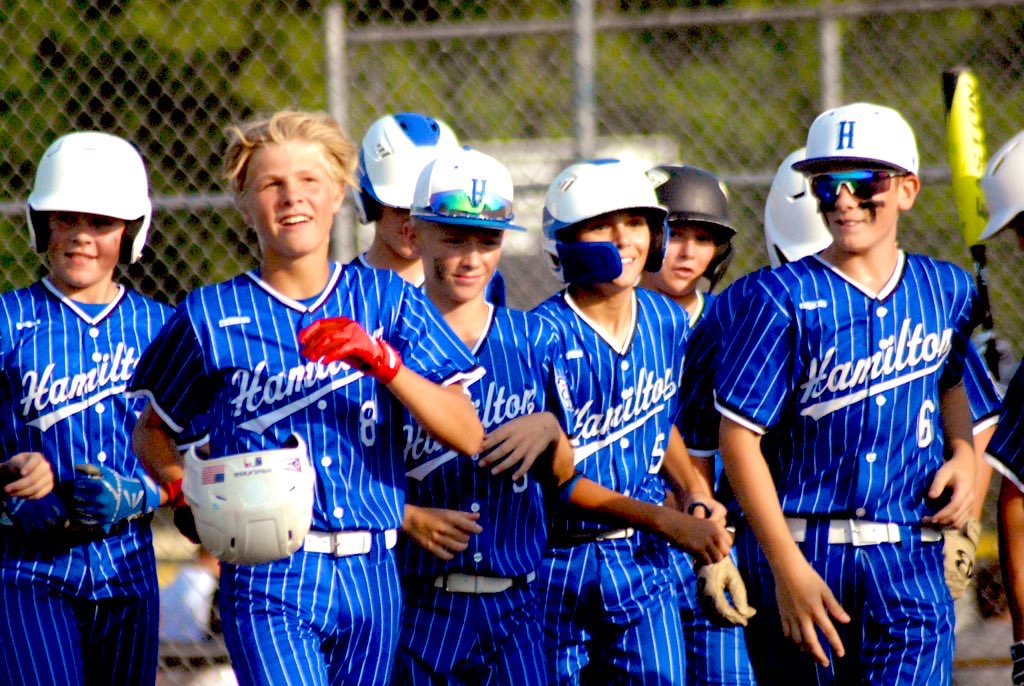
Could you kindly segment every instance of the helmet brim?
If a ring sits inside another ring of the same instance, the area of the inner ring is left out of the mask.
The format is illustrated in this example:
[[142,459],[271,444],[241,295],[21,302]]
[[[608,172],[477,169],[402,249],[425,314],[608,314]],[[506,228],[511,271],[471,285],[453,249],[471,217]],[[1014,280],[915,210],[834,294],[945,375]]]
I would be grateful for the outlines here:
[[792,165],[792,169],[805,175],[810,176],[827,173],[831,171],[837,171],[857,169],[868,169],[886,171],[892,171],[905,174],[913,173],[909,169],[878,159],[854,157],[841,157],[834,157],[815,158],[798,161]]

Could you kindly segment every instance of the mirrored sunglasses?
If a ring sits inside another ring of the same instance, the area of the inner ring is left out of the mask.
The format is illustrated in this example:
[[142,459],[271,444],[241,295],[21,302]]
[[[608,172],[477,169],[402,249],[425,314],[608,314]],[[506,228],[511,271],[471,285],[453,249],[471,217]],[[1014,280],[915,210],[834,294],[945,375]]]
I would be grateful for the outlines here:
[[479,197],[479,201],[475,204],[466,192],[461,189],[436,193],[430,197],[429,207],[432,213],[442,217],[453,217],[478,218],[510,222],[514,217],[512,210],[512,202],[493,193],[488,192]]
[[853,170],[814,176],[810,182],[812,191],[819,200],[823,211],[832,211],[835,207],[842,188],[845,186],[853,196],[861,200],[869,200],[875,196],[889,190],[892,178],[904,175],[899,173],[877,170]]

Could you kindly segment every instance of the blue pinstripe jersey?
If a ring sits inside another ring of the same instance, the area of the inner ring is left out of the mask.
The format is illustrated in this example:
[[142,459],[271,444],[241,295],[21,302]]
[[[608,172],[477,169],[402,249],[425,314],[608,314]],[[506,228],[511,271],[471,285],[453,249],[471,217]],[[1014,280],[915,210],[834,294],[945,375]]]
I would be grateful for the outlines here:
[[[662,295],[638,288],[635,292],[632,332],[622,349],[582,314],[566,290],[556,294],[533,310],[552,322],[563,341],[573,413],[576,467],[583,475],[608,488],[645,502],[660,503],[664,500],[664,485],[658,473],[678,406],[680,379],[689,327],[688,314],[675,303]],[[561,509],[553,518],[551,531],[570,533],[609,527],[591,518]]]
[[963,376],[964,384],[970,405],[974,432],[977,433],[997,422],[1002,405],[1002,397],[980,353],[974,345],[968,345],[965,352]]
[[170,314],[172,309],[120,286],[116,298],[93,317],[44,279],[32,286],[0,295],[0,438],[4,459],[22,451],[40,451],[51,463],[55,481],[54,491],[61,492],[74,480],[74,463],[100,464],[130,477],[142,478],[155,489],[131,448],[131,436],[135,421],[145,404],[143,400],[128,397],[124,391],[141,356]]
[[777,469],[776,483],[784,513],[792,515],[840,515],[913,525],[928,513],[924,495],[944,459],[939,392],[961,381],[964,355],[973,324],[974,285],[969,274],[954,265],[900,252],[894,276],[876,296],[865,292],[815,255],[762,274],[754,286],[755,293],[739,316],[720,357],[716,378],[717,406],[723,414],[761,434],[770,429],[774,439],[762,445],[769,466]]
[[[683,373],[681,407],[676,424],[691,454],[698,457],[710,456],[717,451],[719,415],[713,399],[714,377],[723,341],[736,315],[753,292],[752,284],[770,268],[764,267],[736,280],[716,298],[712,299],[691,335],[687,347],[687,361]],[[974,346],[967,346],[964,364],[964,383],[970,404],[975,433],[996,422],[1002,402],[1001,397],[980,355]]]
[[[490,303],[497,306],[506,306],[506,288],[504,278],[500,272],[496,268],[491,280],[488,284],[485,293],[485,300]],[[369,269],[375,269],[366,260],[366,253],[360,253],[346,265]],[[424,286],[425,280],[421,280],[416,286],[421,288]]]
[[680,410],[675,423],[691,455],[698,457],[710,457],[718,450],[718,438],[719,414],[714,405],[714,376],[719,352],[723,343],[723,338],[731,325],[736,313],[750,296],[750,286],[767,267],[739,278],[706,304],[704,312],[693,329],[687,344],[687,352],[681,385]]
[[151,397],[157,413],[177,433],[196,415],[208,413],[211,455],[216,456],[279,448],[293,431],[305,437],[317,475],[313,529],[330,531],[358,529],[383,530],[397,528],[402,520],[404,480],[400,462],[403,407],[381,384],[339,361],[326,365],[301,358],[296,333],[318,319],[343,315],[359,322],[371,335],[384,337],[401,355],[406,366],[430,380],[444,383],[471,382],[483,373],[423,293],[389,271],[345,269],[333,264],[329,281],[322,293],[306,305],[279,294],[253,272],[190,293],[141,360],[130,387]]
[[[536,571],[547,541],[543,495],[539,478],[530,474],[514,482],[507,473],[491,475],[489,468],[478,468],[473,459],[441,446],[407,416],[405,458],[409,502],[425,507],[479,512],[482,532],[471,537],[468,548],[447,563],[414,544],[404,545],[399,559],[405,576],[431,576],[454,571],[510,577]],[[561,341],[549,323],[534,314],[494,307],[484,335],[472,351],[487,374],[469,390],[487,433],[511,420],[534,412],[553,412],[569,435],[573,433],[566,423],[571,417]],[[537,463],[533,473],[548,467]]]
[[1017,369],[1008,386],[996,429],[988,444],[986,452],[989,460],[998,471],[1012,480],[1019,490],[1024,491],[1024,364],[1020,364]]

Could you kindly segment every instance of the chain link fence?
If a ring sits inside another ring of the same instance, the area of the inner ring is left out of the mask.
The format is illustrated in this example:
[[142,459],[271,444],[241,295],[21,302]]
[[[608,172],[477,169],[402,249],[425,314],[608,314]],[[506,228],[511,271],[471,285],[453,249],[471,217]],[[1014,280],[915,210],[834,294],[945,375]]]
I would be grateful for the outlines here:
[[[540,210],[545,186],[563,166],[581,157],[622,154],[655,163],[682,162],[715,171],[726,179],[731,191],[738,249],[725,283],[767,262],[761,231],[763,203],[778,162],[803,143],[807,127],[821,109],[864,99],[898,108],[916,129],[921,153],[923,192],[900,226],[903,247],[972,266],[959,236],[946,165],[942,71],[954,65],[969,65],[977,74],[990,151],[1024,126],[1024,6],[1008,0],[832,0],[407,0],[328,2],[309,0],[78,0],[50,1],[8,0],[0,4],[0,226],[6,247],[0,254],[0,289],[25,286],[43,274],[39,258],[29,247],[23,212],[37,160],[53,138],[74,129],[101,129],[135,141],[147,159],[157,211],[146,256],[121,276],[140,291],[172,304],[194,287],[226,278],[257,263],[256,246],[218,176],[227,124],[287,107],[330,110],[357,141],[372,121],[390,111],[420,111],[442,118],[468,143],[498,157],[510,167],[517,182],[517,214],[533,231],[508,246],[502,264],[512,305],[529,308],[557,287],[539,253]],[[1010,235],[991,240],[989,273],[996,327],[1015,361],[1024,347],[1024,314],[1019,308],[1022,259]],[[337,223],[335,257],[346,260],[368,244],[372,229],[357,226],[349,209]],[[160,556],[172,562],[190,554],[172,541]],[[990,507],[986,530],[995,531]]]

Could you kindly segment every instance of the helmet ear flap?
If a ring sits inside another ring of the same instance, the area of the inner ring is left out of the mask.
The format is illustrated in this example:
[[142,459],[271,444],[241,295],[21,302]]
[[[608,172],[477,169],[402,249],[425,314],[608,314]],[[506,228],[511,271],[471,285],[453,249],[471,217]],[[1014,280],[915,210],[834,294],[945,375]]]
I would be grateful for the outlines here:
[[353,200],[356,210],[358,218],[361,224],[368,224],[380,220],[382,214],[381,205],[377,200],[364,189],[360,188],[358,193],[353,194]]
[[734,255],[734,248],[731,241],[723,244],[723,249],[714,257],[705,273],[705,276],[709,282],[708,292],[713,292],[716,286],[720,281],[724,275]]
[[40,253],[45,253],[48,248],[50,230],[49,229],[49,219],[48,212],[35,210],[28,206],[27,209],[27,217],[30,234],[30,242],[33,249]]
[[667,221],[663,219],[659,221],[653,216],[648,217],[651,238],[648,255],[644,267],[644,271],[655,273],[660,271],[663,264],[667,249],[669,230]]
[[120,263],[129,264],[133,263],[141,257],[141,253],[146,241],[148,231],[149,221],[148,217],[142,217],[136,220],[126,221],[124,234],[123,234],[120,247],[119,259]]

